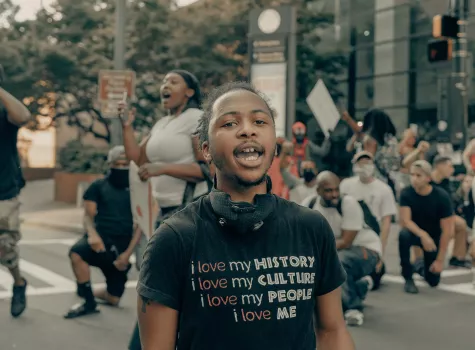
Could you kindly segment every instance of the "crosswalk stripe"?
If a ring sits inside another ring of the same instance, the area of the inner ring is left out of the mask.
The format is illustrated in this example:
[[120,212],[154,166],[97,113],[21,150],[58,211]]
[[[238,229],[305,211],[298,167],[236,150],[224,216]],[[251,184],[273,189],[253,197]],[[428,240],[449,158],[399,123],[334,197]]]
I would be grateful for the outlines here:
[[25,260],[20,258],[20,270],[54,287],[59,288],[76,288],[76,283],[71,280],[41,266]]
[[13,280],[12,276],[11,275],[8,271],[1,269],[0,270],[0,287],[1,287],[8,290],[12,288]]
[[[33,288],[28,285],[27,292],[27,296],[31,296],[54,295],[61,294],[76,293],[76,286],[70,287],[55,287]],[[7,299],[11,298],[11,290],[6,291],[0,291],[0,300]],[[128,281],[126,285],[126,289],[132,289],[136,287],[137,281]],[[105,288],[105,283],[96,283],[92,285],[93,289]]]
[[[473,296],[475,296],[475,289],[471,283],[447,284],[440,283],[437,287],[437,289],[448,292]],[[382,279],[383,282],[395,283],[400,284],[404,284],[405,280],[402,276],[388,275],[384,275]],[[424,281],[419,279],[415,279],[415,284],[420,287],[427,287],[428,285]]]

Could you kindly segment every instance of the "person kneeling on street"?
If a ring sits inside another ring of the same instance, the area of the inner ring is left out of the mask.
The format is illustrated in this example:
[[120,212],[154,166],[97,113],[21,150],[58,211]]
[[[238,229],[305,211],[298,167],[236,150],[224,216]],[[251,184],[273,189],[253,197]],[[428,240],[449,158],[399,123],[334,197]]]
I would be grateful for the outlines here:
[[[128,272],[131,267],[129,260],[141,236],[141,230],[134,231],[130,200],[128,165],[123,146],[116,146],[109,151],[108,162],[111,170],[107,176],[92,183],[83,196],[85,211],[84,221],[86,234],[74,244],[69,253],[73,271],[77,281],[77,295],[86,300],[72,307],[64,317],[69,319],[99,312],[97,305],[96,298],[108,305],[117,306],[124,292]],[[93,293],[90,280],[90,265],[100,268],[105,277],[107,288]]]
[[[333,172],[323,171],[317,177],[317,195],[309,197],[300,204],[319,211],[329,223],[335,236],[339,259],[347,274],[347,280],[342,286],[342,303],[347,325],[352,326],[360,326],[364,323],[363,302],[369,292],[373,287],[373,280],[369,275],[374,271],[382,256],[382,245],[380,237],[374,231],[366,220],[366,215],[363,209],[364,204],[360,203],[353,197],[348,195],[340,196],[340,180]],[[366,212],[370,214],[369,209],[365,206]]]

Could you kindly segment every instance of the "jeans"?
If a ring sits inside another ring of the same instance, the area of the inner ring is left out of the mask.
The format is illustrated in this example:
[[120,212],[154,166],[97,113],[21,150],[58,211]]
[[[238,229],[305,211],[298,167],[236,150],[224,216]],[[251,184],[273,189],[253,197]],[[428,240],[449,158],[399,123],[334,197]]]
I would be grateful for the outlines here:
[[[436,287],[440,281],[440,274],[435,274],[430,271],[430,267],[437,257],[439,251],[431,252],[427,252],[424,250],[424,262],[418,262],[413,266],[410,261],[410,248],[413,246],[417,246],[422,248],[422,244],[420,238],[415,235],[407,229],[402,229],[399,234],[399,249],[401,269],[401,274],[405,280],[412,280],[412,276],[414,271],[421,275],[431,287]],[[439,246],[439,239],[434,239],[435,245]]]
[[363,301],[368,290],[362,291],[361,288],[361,283],[357,283],[361,278],[369,275],[373,272],[380,259],[379,254],[363,247],[355,246],[349,247],[351,248],[340,250],[338,253],[341,263],[345,270],[347,275],[347,280],[342,286],[342,304],[344,311],[354,309],[362,311],[363,309]]

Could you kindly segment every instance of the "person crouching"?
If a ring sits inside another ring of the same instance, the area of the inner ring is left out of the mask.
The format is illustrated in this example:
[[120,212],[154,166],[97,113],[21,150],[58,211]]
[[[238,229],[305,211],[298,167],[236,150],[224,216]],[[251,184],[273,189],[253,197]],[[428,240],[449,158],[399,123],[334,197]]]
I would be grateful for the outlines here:
[[[86,234],[73,245],[69,252],[69,256],[77,282],[77,295],[85,301],[73,306],[65,315],[66,320],[98,312],[96,297],[108,305],[117,306],[124,292],[127,279],[127,274],[131,266],[129,260],[137,243],[140,239],[141,230],[133,230],[133,219],[131,210],[129,186],[128,162],[125,156],[124,146],[116,146],[110,150],[108,157],[110,170],[107,176],[92,183],[83,196],[85,212],[84,219]],[[107,289],[93,293],[90,280],[90,266],[98,267],[105,276]]]

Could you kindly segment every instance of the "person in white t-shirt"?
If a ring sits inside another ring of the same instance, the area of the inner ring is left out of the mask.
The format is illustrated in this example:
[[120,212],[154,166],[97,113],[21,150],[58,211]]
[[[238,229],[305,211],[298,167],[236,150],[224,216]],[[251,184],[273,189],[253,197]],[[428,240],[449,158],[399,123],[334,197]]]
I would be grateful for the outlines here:
[[349,195],[359,201],[364,201],[379,224],[380,232],[380,237],[382,244],[382,258],[376,269],[372,274],[374,285],[374,289],[378,289],[381,278],[384,272],[384,257],[390,231],[392,218],[397,212],[395,197],[390,187],[384,182],[374,177],[375,169],[373,155],[369,152],[363,151],[356,154],[353,159],[353,172],[357,175],[343,180],[340,185],[340,191],[342,195]]
[[319,211],[330,224],[336,239],[336,244],[341,262],[347,273],[347,280],[342,287],[342,302],[347,324],[351,326],[361,326],[364,320],[363,309],[363,301],[373,282],[368,278],[365,285],[359,281],[371,274],[380,260],[382,253],[382,247],[380,238],[374,231],[365,224],[363,211],[357,200],[350,196],[340,196],[340,180],[333,172],[325,171],[317,175],[317,196],[313,195],[302,202],[302,206],[306,206]]

